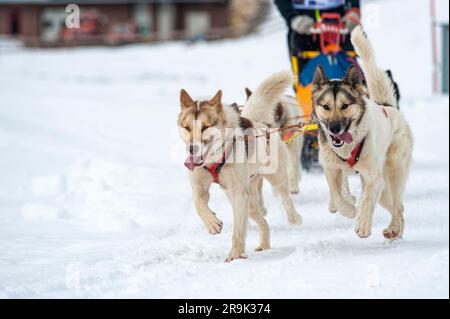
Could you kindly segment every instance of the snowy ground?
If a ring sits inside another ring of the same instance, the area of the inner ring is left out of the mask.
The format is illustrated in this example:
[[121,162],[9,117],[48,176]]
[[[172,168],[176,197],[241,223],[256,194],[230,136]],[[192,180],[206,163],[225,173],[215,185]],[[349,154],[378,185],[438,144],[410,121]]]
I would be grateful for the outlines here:
[[[260,80],[271,73],[288,67],[282,23],[276,17],[266,29],[267,33],[240,40],[189,46],[182,43],[120,48],[97,48],[45,50],[19,50],[0,54],[0,298],[102,297],[189,298],[241,297],[246,298],[371,298],[449,298],[449,122],[448,97],[430,97],[427,18],[419,18],[427,9],[422,0],[394,1],[372,1],[371,14],[380,13],[382,28],[368,28],[382,64],[393,69],[403,88],[403,109],[414,131],[416,141],[414,165],[406,193],[406,231],[404,240],[387,244],[381,234],[389,219],[388,213],[379,208],[376,212],[373,235],[367,240],[358,239],[353,230],[353,222],[327,212],[328,193],[324,177],[319,173],[304,173],[301,194],[294,200],[305,221],[301,228],[289,226],[277,199],[266,189],[273,249],[263,253],[253,253],[258,237],[255,225],[251,225],[247,242],[249,259],[227,264],[223,262],[231,245],[231,210],[225,196],[214,187],[211,205],[225,223],[223,234],[215,237],[208,236],[194,210],[176,132],[179,88],[184,87],[195,95],[209,95],[223,87],[226,101],[243,102],[245,86],[255,87]],[[415,25],[402,18],[418,31],[402,34],[390,28],[399,25],[401,5],[413,3],[407,12],[416,16]],[[351,180],[355,190],[359,192],[357,180]]]

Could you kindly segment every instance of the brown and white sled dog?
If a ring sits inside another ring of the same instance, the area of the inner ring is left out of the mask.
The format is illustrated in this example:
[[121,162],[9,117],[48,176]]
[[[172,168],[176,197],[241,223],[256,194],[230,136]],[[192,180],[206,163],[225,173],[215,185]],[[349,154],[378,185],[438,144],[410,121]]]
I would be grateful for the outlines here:
[[385,238],[393,240],[402,237],[404,230],[404,215],[403,196],[412,159],[413,138],[410,128],[398,107],[393,84],[387,74],[376,65],[373,49],[362,28],[358,27],[352,33],[351,40],[363,63],[364,73],[367,83],[367,90],[362,83],[356,67],[350,68],[343,81],[328,80],[322,68],[318,68],[315,75],[313,93],[314,111],[319,122],[320,161],[324,168],[331,196],[330,212],[338,211],[348,218],[356,218],[357,209],[348,189],[347,176],[355,172],[360,174],[362,185],[362,193],[359,205],[360,213],[355,231],[359,237],[366,238],[371,235],[373,214],[377,201],[392,214],[391,224],[382,232]]
[[[302,110],[296,98],[288,95],[283,95],[277,103],[275,109],[275,119],[272,127],[279,128],[283,128],[298,124],[302,119]],[[304,135],[301,135],[287,145],[288,159],[287,167],[289,178],[289,185],[291,194],[298,194],[300,190],[300,185],[302,168],[301,155],[304,143]],[[251,90],[247,88],[246,91],[247,99],[249,99],[252,94]]]
[[[260,188],[262,178],[267,179],[280,195],[290,223],[299,225],[302,220],[296,211],[290,196],[286,166],[287,158],[286,146],[277,134],[266,135],[268,124],[273,122],[275,106],[280,97],[293,83],[292,74],[287,71],[275,74],[266,80],[257,88],[240,113],[236,107],[223,105],[221,90],[210,100],[193,100],[186,91],[181,90],[181,112],[178,119],[179,130],[181,138],[187,146],[188,158],[185,164],[189,169],[189,174],[195,207],[210,234],[217,234],[221,232],[223,224],[208,206],[210,185],[214,182],[218,183],[228,196],[232,206],[234,217],[232,248],[227,261],[245,257],[245,245],[248,217],[252,218],[258,225],[260,233],[260,244],[256,251],[266,250],[270,248],[270,240],[269,227],[263,215],[263,203]],[[250,138],[241,139],[244,135]]]

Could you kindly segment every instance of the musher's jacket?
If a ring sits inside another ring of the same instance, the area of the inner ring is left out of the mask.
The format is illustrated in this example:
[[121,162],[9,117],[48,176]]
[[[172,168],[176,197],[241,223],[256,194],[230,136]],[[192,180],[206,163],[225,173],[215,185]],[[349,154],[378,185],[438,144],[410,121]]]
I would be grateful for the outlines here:
[[279,10],[285,19],[289,27],[293,18],[299,15],[307,15],[314,19],[318,18],[317,17],[318,13],[329,12],[339,13],[343,17],[350,10],[354,9],[359,10],[360,6],[360,0],[275,0],[276,5],[278,6]]

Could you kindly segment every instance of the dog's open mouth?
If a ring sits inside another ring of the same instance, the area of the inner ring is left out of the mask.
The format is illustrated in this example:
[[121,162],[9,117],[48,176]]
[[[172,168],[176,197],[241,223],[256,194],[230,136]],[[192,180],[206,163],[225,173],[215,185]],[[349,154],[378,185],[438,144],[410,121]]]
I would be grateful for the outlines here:
[[203,166],[205,163],[204,159],[206,158],[212,147],[213,143],[211,141],[206,148],[205,152],[201,152],[201,148],[196,155],[189,155],[184,164],[189,170],[193,171],[195,168]]
[[184,164],[188,169],[192,171],[196,168],[202,166],[204,163],[202,156],[188,156]]
[[353,142],[353,136],[348,132],[344,132],[343,134],[337,135],[330,134],[331,140],[332,138],[332,143],[334,147],[339,148],[343,146],[345,144],[349,144]]
[[345,144],[351,144],[353,141],[353,137],[351,133],[349,132],[352,122],[353,121],[350,121],[345,129],[345,131],[343,133],[339,134],[334,134],[330,133],[331,140],[334,147],[339,148],[343,146]]

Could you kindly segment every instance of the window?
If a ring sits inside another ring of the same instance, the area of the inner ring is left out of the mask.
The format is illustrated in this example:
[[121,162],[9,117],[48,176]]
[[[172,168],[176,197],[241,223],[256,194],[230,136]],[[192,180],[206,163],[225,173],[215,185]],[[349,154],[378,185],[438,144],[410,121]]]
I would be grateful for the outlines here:
[[203,35],[210,30],[211,22],[211,18],[209,12],[195,11],[191,11],[186,14],[185,23],[186,30],[188,35],[192,37],[195,36]]
[[167,4],[163,4],[159,7],[158,14],[158,27],[159,37],[162,39],[166,39],[170,38],[174,28],[174,23],[175,9],[173,5]]
[[152,32],[153,23],[152,16],[152,7],[147,4],[137,4],[134,8],[134,21],[136,24],[138,28],[139,33],[143,35],[147,35]]
[[20,16],[19,12],[15,11],[12,11],[10,15],[10,34],[13,35],[19,35],[21,30],[20,29]]

